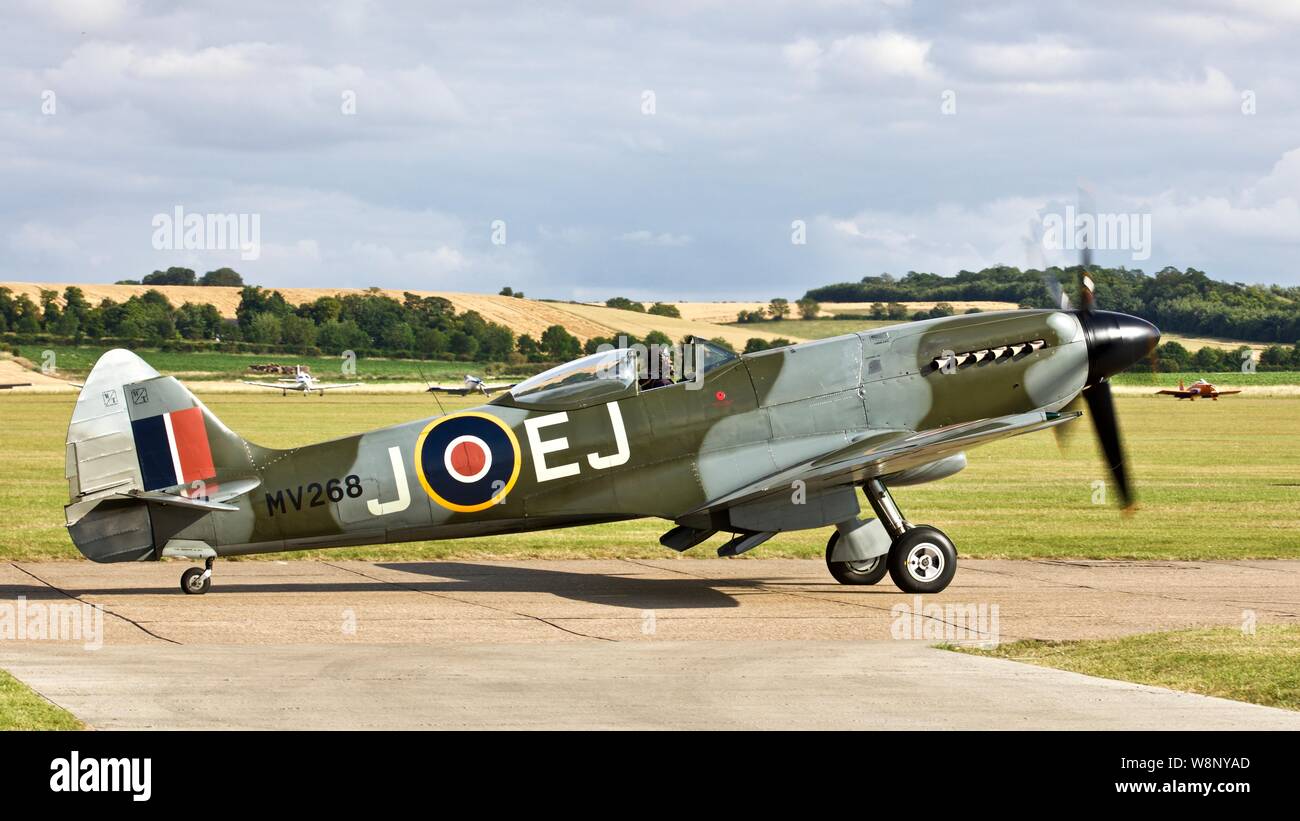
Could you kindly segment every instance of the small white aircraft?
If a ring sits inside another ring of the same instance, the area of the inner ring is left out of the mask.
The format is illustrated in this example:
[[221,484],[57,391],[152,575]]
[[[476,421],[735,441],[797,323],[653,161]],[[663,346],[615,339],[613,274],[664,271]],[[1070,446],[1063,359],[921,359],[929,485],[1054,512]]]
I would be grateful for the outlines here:
[[304,396],[312,392],[317,392],[323,397],[326,390],[356,387],[359,383],[336,384],[319,382],[308,372],[297,366],[295,376],[278,378],[275,383],[243,380],[244,384],[260,387],[281,390],[286,397],[289,391],[299,392]]
[[457,386],[449,386],[428,384],[427,392],[434,393],[442,392],[461,396],[465,396],[471,393],[479,393],[485,396],[514,387],[516,383],[493,385],[487,385],[482,378],[467,374],[464,379],[463,385]]

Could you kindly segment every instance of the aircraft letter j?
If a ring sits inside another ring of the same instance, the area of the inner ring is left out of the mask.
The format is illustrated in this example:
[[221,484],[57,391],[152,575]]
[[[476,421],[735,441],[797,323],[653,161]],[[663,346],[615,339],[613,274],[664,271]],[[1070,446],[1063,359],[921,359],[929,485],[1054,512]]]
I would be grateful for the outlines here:
[[604,469],[618,466],[627,462],[630,457],[630,452],[625,428],[619,407],[616,402],[609,402],[606,406],[608,410],[615,440],[616,453],[606,456],[601,456],[596,453],[588,453],[588,461],[594,469]]
[[398,494],[396,499],[381,503],[378,499],[372,499],[367,502],[367,508],[372,515],[378,516],[401,512],[407,509],[410,503],[410,490],[399,446],[393,446],[388,449]]

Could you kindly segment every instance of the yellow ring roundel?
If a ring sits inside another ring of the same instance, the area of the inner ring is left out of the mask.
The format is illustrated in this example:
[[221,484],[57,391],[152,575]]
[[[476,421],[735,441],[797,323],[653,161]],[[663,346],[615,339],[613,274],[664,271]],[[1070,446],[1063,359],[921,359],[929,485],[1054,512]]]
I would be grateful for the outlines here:
[[522,463],[520,446],[511,428],[497,417],[479,411],[468,411],[435,419],[426,426],[418,437],[415,452],[415,467],[420,483],[431,499],[444,508],[458,512],[474,512],[486,509],[500,502],[514,486],[520,473]]

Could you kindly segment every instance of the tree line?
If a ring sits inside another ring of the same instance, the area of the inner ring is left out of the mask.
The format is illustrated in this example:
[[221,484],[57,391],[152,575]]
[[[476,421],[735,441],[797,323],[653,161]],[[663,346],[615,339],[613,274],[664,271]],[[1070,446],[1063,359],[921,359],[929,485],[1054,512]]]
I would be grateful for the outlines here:
[[[338,354],[350,349],[358,354],[427,359],[521,363],[563,362],[597,351],[602,344],[673,345],[671,337],[657,330],[642,338],[622,331],[582,342],[559,324],[547,327],[540,335],[515,335],[509,327],[489,321],[473,310],[458,312],[448,299],[405,292],[400,302],[374,288],[362,293],[325,296],[297,305],[290,304],[280,291],[244,285],[234,319],[222,317],[214,304],[187,302],[175,307],[161,291],[152,289],[119,302],[107,297],[92,305],[81,288],[70,285],[63,290],[41,289],[38,302],[0,286],[0,333],[19,340],[40,335],[73,343],[126,342],[152,347],[266,352],[279,350],[310,354]],[[750,339],[744,352],[791,344],[789,340]],[[725,339],[710,340],[728,350],[735,350]]]
[[[457,312],[449,300],[406,293],[400,301],[375,290],[342,296],[326,296],[294,306],[278,291],[244,285],[234,319],[223,318],[212,304],[187,302],[175,307],[161,292],[152,289],[121,302],[106,298],[93,306],[78,286],[67,286],[61,295],[51,288],[40,291],[38,302],[0,286],[0,332],[19,338],[42,334],[74,342],[127,341],[157,348],[185,344],[231,351],[248,350],[338,354],[349,349],[359,354],[431,359],[520,363],[562,362],[596,351],[601,344],[673,344],[668,335],[654,330],[643,338],[620,332],[582,342],[559,324],[550,326],[536,338],[489,321],[474,311]],[[1136,364],[1132,370],[1227,372],[1241,371],[1245,346],[1232,350],[1205,347],[1193,353],[1172,340],[1161,345],[1150,360]],[[862,316],[837,315],[841,318],[904,320],[952,314],[952,306],[943,302],[911,316],[901,303],[876,302]],[[1261,370],[1300,370],[1300,342],[1287,346],[1273,344],[1262,352],[1255,365]],[[743,347],[746,353],[792,344],[789,339],[763,340],[754,338]],[[786,315],[784,303],[771,312],[778,319]],[[712,341],[731,351],[732,346],[720,338]],[[1130,303],[1115,309],[1135,312]]]
[[[1095,284],[1098,307],[1131,314],[1151,321],[1164,331],[1290,345],[1300,341],[1300,287],[1271,286],[1218,282],[1199,270],[1167,267],[1152,275],[1122,267],[1088,269]],[[865,277],[859,282],[833,284],[809,290],[805,298],[823,301],[897,303],[913,301],[1009,301],[1023,307],[1054,307],[1054,301],[1045,281],[1045,273],[1053,274],[1069,294],[1083,269],[1079,267],[1024,270],[1009,266],[998,266],[975,272],[965,270],[952,277],[914,271],[899,279],[887,274]]]
[[162,292],[152,289],[121,302],[106,298],[92,306],[79,286],[67,286],[61,295],[53,289],[41,290],[38,302],[0,286],[0,332],[22,336],[45,334],[78,343],[120,339],[159,348],[188,343],[226,350],[271,350],[339,354],[348,349],[363,355],[473,361],[534,362],[562,361],[581,354],[582,343],[559,324],[549,327],[535,340],[526,334],[517,338],[511,330],[471,310],[458,313],[448,299],[405,293],[400,301],[373,289],[364,293],[324,297],[292,306],[279,291],[244,285],[234,319],[223,318],[212,304],[187,302],[175,307]]
[[232,269],[225,267],[210,271],[199,277],[193,269],[174,266],[163,271],[157,270],[139,280],[125,279],[113,283],[120,285],[164,285],[241,287],[245,285],[242,276]]

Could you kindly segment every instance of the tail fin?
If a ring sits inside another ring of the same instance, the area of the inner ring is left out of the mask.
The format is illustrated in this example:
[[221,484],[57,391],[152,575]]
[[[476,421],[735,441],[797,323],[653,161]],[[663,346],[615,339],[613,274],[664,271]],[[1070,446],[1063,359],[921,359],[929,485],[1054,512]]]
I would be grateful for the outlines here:
[[66,440],[65,473],[69,488],[69,503],[65,510],[70,535],[83,554],[97,561],[120,561],[159,557],[155,529],[151,524],[151,509],[158,504],[186,508],[192,520],[214,510],[231,509],[220,502],[256,486],[256,467],[265,451],[245,441],[224,425],[176,379],[163,376],[129,350],[114,349],[99,357],[77,400]]

